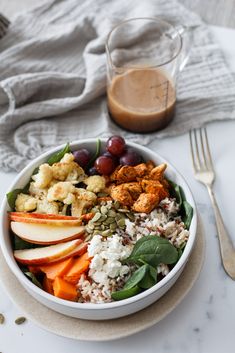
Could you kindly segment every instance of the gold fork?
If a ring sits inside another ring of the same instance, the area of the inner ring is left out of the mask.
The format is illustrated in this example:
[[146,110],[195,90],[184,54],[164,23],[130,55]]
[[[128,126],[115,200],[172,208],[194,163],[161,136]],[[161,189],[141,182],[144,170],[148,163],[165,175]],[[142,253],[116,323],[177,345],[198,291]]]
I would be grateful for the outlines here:
[[196,130],[190,131],[189,135],[190,137],[190,143],[193,166],[195,178],[200,182],[206,186],[210,197],[214,212],[218,234],[221,255],[223,266],[228,275],[235,281],[235,249],[231,240],[225,228],[223,220],[218,206],[215,197],[213,190],[213,185],[215,178],[215,173],[211,156],[207,134],[206,127]]

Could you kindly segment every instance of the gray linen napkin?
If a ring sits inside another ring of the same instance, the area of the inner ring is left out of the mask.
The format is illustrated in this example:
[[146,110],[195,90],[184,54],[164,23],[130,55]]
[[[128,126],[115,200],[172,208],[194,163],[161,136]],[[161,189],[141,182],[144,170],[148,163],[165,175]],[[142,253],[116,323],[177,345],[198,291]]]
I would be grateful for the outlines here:
[[[79,0],[47,0],[44,4],[15,18],[4,37],[0,41],[0,168],[5,171],[14,170],[18,171],[39,154],[55,145],[80,138],[101,136],[106,137],[112,134],[120,134],[132,141],[145,144],[156,138],[180,134],[209,121],[235,118],[235,81],[225,62],[222,54],[206,26],[197,15],[191,12],[174,0],[148,0],[142,1],[128,0]],[[143,135],[126,132],[117,127],[108,117],[105,98],[106,74],[106,61],[104,45],[107,33],[118,22],[124,18],[162,16],[174,23],[179,23],[188,26],[199,26],[195,31],[194,42],[189,63],[178,77],[178,99],[176,117],[167,128],[159,132]]]

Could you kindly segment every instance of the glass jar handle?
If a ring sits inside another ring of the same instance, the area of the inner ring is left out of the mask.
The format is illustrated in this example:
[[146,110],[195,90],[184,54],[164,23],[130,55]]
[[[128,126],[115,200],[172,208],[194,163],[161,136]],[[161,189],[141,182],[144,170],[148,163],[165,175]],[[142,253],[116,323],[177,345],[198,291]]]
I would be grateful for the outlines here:
[[187,63],[189,58],[192,45],[193,41],[194,31],[194,29],[198,27],[199,26],[186,26],[182,25],[178,27],[176,27],[176,29],[181,36],[182,40],[182,46],[181,53],[179,57],[179,64],[178,68],[179,72],[181,72]]

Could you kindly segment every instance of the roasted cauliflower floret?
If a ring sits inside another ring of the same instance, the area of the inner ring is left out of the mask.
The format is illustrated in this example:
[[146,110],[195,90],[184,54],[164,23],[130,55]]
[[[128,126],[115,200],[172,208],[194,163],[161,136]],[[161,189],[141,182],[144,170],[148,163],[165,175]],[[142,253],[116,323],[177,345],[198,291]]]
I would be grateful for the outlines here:
[[142,193],[132,206],[132,210],[136,212],[143,213],[149,213],[156,207],[159,202],[159,198],[157,194],[146,193]]
[[72,181],[76,183],[78,183],[84,180],[86,176],[84,170],[75,162],[71,162],[67,163],[63,162],[58,162],[60,163],[54,163],[52,167],[53,177],[54,179],[62,181]]
[[85,190],[86,189],[80,188],[76,188],[75,193],[75,198],[72,204],[72,206],[71,210],[72,216],[80,217],[82,214],[86,212],[87,208],[92,207],[95,203],[97,199],[97,196],[93,192]]
[[48,186],[51,182],[53,178],[52,168],[49,164],[45,163],[45,164],[40,165],[38,173],[32,176],[32,178],[34,181],[35,188],[43,189],[44,188],[48,187]]
[[59,207],[57,203],[53,201],[54,202],[50,202],[46,199],[48,198],[42,198],[44,199],[39,199],[37,202],[37,207],[36,212],[39,213],[44,214],[42,213],[49,214],[58,214],[59,212]]
[[75,191],[75,186],[70,182],[58,182],[48,189],[47,200],[50,202],[57,201],[61,201],[65,204],[72,204],[73,201],[74,203],[75,197],[74,193]]
[[71,153],[66,153],[60,161],[62,163],[69,163],[74,162],[74,155]]
[[[31,182],[30,185],[29,190],[29,194],[38,198],[41,198],[46,197],[47,193],[47,188],[40,188],[36,187],[35,182]],[[50,185],[51,187],[51,182]]]
[[17,212],[27,212],[35,210],[37,206],[37,202],[36,198],[35,198],[31,196],[26,194],[20,193],[17,197],[15,203],[15,208]]
[[87,186],[86,190],[89,191],[96,193],[100,192],[100,191],[104,190],[106,183],[106,181],[104,177],[103,176],[95,175],[93,176],[89,176],[86,180],[85,178],[84,182]]

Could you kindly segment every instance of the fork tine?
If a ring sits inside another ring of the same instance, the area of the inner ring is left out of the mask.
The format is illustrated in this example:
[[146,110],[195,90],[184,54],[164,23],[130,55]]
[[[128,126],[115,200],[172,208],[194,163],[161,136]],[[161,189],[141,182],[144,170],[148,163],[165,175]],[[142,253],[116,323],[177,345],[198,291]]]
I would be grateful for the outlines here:
[[212,159],[210,151],[209,144],[208,140],[206,127],[203,128],[206,142],[207,153],[208,155],[209,166],[213,171],[214,169]]
[[200,156],[199,152],[198,143],[197,137],[197,133],[196,129],[193,130],[194,134],[194,138],[196,153],[196,158],[198,166],[198,169],[201,169],[201,161],[199,156]]
[[194,151],[192,139],[192,130],[190,130],[189,133],[190,140],[191,154],[193,165],[194,171],[195,173],[197,169],[194,156]]
[[207,168],[208,168],[208,165],[206,156],[204,146],[204,140],[202,132],[202,131],[201,127],[199,131],[200,132],[200,136],[201,148],[204,166]]

